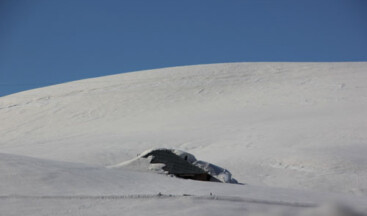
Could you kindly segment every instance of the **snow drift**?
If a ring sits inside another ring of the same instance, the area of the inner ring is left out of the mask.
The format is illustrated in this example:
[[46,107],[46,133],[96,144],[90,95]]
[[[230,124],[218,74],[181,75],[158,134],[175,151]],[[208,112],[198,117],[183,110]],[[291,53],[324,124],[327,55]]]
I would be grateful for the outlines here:
[[[0,165],[3,172],[0,194],[5,199],[0,199],[1,208],[9,215],[15,209],[18,214],[28,212],[38,216],[42,210],[47,213],[54,212],[51,208],[60,203],[57,212],[61,212],[69,206],[71,214],[89,213],[108,208],[111,215],[121,213],[121,207],[127,213],[143,215],[152,211],[132,210],[128,206],[140,207],[142,202],[160,212],[159,207],[167,205],[167,209],[180,209],[177,199],[168,202],[125,200],[123,207],[117,202],[104,202],[99,205],[94,201],[84,200],[71,205],[69,201],[14,199],[6,197],[10,194],[22,195],[28,191],[38,191],[50,196],[57,192],[54,179],[60,182],[59,189],[73,195],[73,185],[84,185],[78,195],[100,194],[111,195],[114,190],[118,195],[131,194],[183,194],[232,196],[263,201],[256,204],[249,202],[220,204],[222,210],[218,210],[211,201],[195,202],[190,198],[184,197],[191,212],[202,214],[225,214],[226,210],[238,213],[243,211],[258,212],[265,207],[274,210],[267,203],[291,202],[320,203],[336,196],[349,201],[363,212],[367,194],[367,144],[367,81],[367,62],[349,63],[242,63],[203,65],[157,69],[77,81],[0,97],[0,151],[5,161]],[[159,177],[145,177],[152,174],[125,170],[118,174],[106,167],[131,159],[144,150],[159,147],[188,151],[203,160],[218,164],[230,170],[240,182],[247,182],[245,186],[223,184],[214,187],[207,183]],[[28,157],[39,162],[25,163]],[[283,206],[288,213],[295,207]],[[202,212],[210,206],[214,212]],[[26,185],[30,188],[18,187],[20,182]],[[95,174],[91,167],[99,168]],[[132,182],[137,184],[130,189]]]

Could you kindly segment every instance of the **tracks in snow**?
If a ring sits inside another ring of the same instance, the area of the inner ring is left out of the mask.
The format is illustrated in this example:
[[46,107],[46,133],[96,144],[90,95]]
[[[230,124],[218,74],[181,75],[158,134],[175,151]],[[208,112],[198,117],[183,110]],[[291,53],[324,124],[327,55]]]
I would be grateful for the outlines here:
[[309,208],[313,208],[319,206],[314,203],[299,202],[279,201],[271,200],[255,199],[239,197],[231,196],[225,196],[209,195],[211,196],[197,195],[186,194],[180,195],[162,194],[143,194],[121,195],[98,195],[94,196],[90,195],[6,195],[0,196],[0,200],[17,199],[25,199],[46,200],[50,199],[63,200],[114,200],[137,199],[177,199],[188,198],[202,200],[224,201],[237,202],[250,203],[268,205],[286,206],[293,207]]

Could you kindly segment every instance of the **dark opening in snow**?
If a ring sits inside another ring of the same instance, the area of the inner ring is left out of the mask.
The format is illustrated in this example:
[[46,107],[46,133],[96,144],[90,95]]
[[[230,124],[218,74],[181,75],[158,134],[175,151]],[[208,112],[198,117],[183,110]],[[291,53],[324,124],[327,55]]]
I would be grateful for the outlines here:
[[167,149],[157,149],[150,152],[141,157],[147,158],[152,155],[152,159],[150,163],[155,164],[163,164],[165,165],[161,168],[169,174],[172,174],[176,176],[181,178],[197,180],[206,181],[211,181],[220,182],[219,180],[212,176],[206,171],[199,167],[192,164],[187,160],[189,156],[185,155],[183,159],[172,151]]
[[203,181],[207,181],[229,183],[239,183],[234,179],[229,171],[220,167],[207,162],[197,160],[194,156],[186,152],[178,150],[170,149],[154,149],[145,152],[138,157],[147,158],[151,158],[150,164],[163,164],[162,169],[168,173],[176,176],[181,178],[197,180]]

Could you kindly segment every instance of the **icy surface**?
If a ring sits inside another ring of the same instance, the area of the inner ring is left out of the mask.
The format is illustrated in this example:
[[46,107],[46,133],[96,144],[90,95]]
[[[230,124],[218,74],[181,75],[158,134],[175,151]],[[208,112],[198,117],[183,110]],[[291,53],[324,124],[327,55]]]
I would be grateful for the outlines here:
[[238,183],[238,181],[236,179],[232,178],[232,174],[227,170],[210,163],[203,161],[196,161],[192,164],[194,165],[198,167],[199,167],[207,172],[212,176],[224,183]]
[[184,159],[190,163],[194,163],[196,160],[197,162],[197,160],[194,155],[191,154],[187,152],[181,150],[173,149],[172,152]]
[[[0,97],[0,212],[5,215],[247,215],[308,215],[362,215],[366,213],[367,193],[367,62],[353,63],[241,63],[204,65],[158,69],[77,81]],[[123,169],[112,169],[107,167],[130,159],[146,149],[158,147],[188,151],[202,160],[227,168],[243,185],[208,183],[180,179],[144,172],[135,172]],[[330,202],[342,204],[325,204]]]

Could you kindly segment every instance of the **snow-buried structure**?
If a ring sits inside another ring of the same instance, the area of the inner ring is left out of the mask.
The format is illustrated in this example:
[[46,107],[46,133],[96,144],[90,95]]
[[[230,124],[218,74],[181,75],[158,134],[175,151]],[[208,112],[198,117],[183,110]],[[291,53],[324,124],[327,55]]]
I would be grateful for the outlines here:
[[191,154],[179,150],[159,148],[145,151],[136,158],[132,160],[119,164],[112,167],[123,167],[138,170],[151,170],[159,173],[163,173],[176,176],[180,178],[204,181],[218,182],[229,183],[238,183],[232,176],[230,172],[227,170],[207,162],[198,160]]

